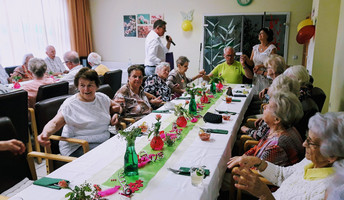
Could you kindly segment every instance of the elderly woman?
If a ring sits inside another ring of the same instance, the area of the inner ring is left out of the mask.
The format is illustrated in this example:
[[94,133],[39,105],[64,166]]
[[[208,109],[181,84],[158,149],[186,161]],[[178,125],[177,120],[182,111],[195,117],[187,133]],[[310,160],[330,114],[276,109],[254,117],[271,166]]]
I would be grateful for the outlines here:
[[150,113],[151,113],[152,109],[151,104],[158,106],[162,103],[161,97],[156,98],[155,96],[145,92],[144,91],[141,85],[142,85],[144,70],[140,65],[133,65],[128,68],[128,83],[122,86],[117,92],[114,97],[114,100],[119,103],[123,109],[123,113],[124,117],[129,117],[133,118],[137,120]]
[[300,120],[303,115],[302,106],[295,95],[289,92],[276,92],[271,98],[268,104],[264,106],[263,120],[270,128],[269,132],[260,139],[258,145],[257,145],[246,152],[245,155],[251,156],[255,156],[281,166],[286,166],[294,164],[299,161],[303,155],[302,140],[300,135],[298,132],[293,126],[296,122]]
[[155,74],[148,76],[145,82],[144,87],[144,91],[153,95],[157,97],[161,97],[162,101],[166,102],[171,100],[171,90],[166,83],[166,81],[170,71],[170,64],[166,62],[162,62],[156,67],[155,72],[157,74]]
[[[283,74],[274,79],[274,80],[268,91],[268,96],[271,96],[277,92],[290,92],[296,95],[297,96],[299,96],[299,92],[300,88],[299,83],[294,79],[288,77]],[[270,128],[266,122],[261,118],[257,120],[256,126],[258,127],[257,130],[244,126],[241,127],[241,132],[250,136],[257,140],[259,140],[267,134],[269,133],[270,129]]]
[[54,79],[45,77],[44,75],[47,69],[47,66],[44,60],[39,58],[31,58],[28,64],[29,68],[29,70],[33,75],[33,81],[27,84],[23,85],[23,87],[22,88],[28,92],[28,106],[33,109],[36,102],[37,93],[40,86],[50,84],[55,82],[55,80]]
[[[115,112],[120,112],[121,109],[119,105],[113,101],[105,94],[96,92],[99,86],[99,80],[97,72],[86,67],[80,70],[76,75],[74,81],[75,86],[79,89],[79,93],[75,94],[64,101],[55,117],[46,124],[42,132],[38,137],[38,140],[42,146],[50,145],[49,136],[51,135],[63,127],[62,136],[72,138],[83,139],[88,141],[91,150],[111,137],[108,128],[110,123],[113,125],[118,124],[118,116]],[[59,148],[62,155],[78,157],[84,153],[81,145],[69,143],[64,141],[60,141]]]
[[98,73],[98,75],[104,76],[105,73],[109,71],[110,71],[105,65],[101,64],[101,56],[98,54],[94,52],[92,52],[88,55],[87,60],[89,64],[92,68],[93,69]]
[[186,85],[191,82],[201,77],[205,74],[205,71],[203,70],[200,71],[199,74],[192,78],[187,78],[185,73],[188,69],[189,63],[190,62],[188,58],[184,56],[180,56],[176,61],[177,67],[176,69],[172,70],[169,74],[167,81],[167,85],[171,88],[173,93],[175,97],[178,97],[185,92]]
[[23,81],[25,81],[33,79],[31,72],[28,69],[28,63],[30,59],[34,57],[32,53],[28,53],[30,54],[25,54],[23,60],[23,65],[15,68],[15,69],[11,76],[12,81],[14,81],[14,77],[18,77]]
[[[247,156],[243,156],[239,158],[230,160],[228,164],[228,169],[240,164],[240,167],[232,171],[238,175],[232,177],[238,182],[234,185],[238,188],[249,192],[253,195],[261,199],[324,199],[325,195],[325,191],[328,186],[333,180],[333,176],[334,170],[333,165],[343,163],[344,153],[343,141],[344,141],[344,113],[332,113],[322,114],[318,113],[311,118],[308,125],[309,129],[308,136],[303,145],[306,149],[305,158],[299,163],[289,167],[280,167],[257,157]],[[272,194],[266,184],[262,183],[258,176],[252,172],[249,168],[255,166],[261,174],[271,182],[280,188]]]
[[276,54],[277,49],[275,45],[272,43],[273,39],[273,32],[271,29],[267,28],[261,28],[259,31],[258,38],[260,42],[261,43],[254,46],[253,47],[253,48],[250,59],[247,55],[242,55],[240,59],[242,60],[250,66],[254,66],[253,70],[254,74],[254,78],[253,83],[258,86],[257,87],[257,92],[258,92],[267,87],[268,87],[269,83],[267,79],[263,74],[266,69],[264,65],[265,60],[267,59],[269,55],[274,54]]
[[300,96],[299,98],[301,101],[309,97],[311,97],[311,92],[313,87],[311,83],[309,82],[310,78],[310,77],[305,67],[301,65],[297,65],[287,68],[283,74],[291,78],[297,79],[300,84]]
[[[283,57],[276,54],[274,54],[267,57],[269,58],[265,60],[264,65],[266,67],[267,71],[267,78],[270,79],[274,80],[274,79],[285,71],[286,67],[285,61]],[[265,94],[267,94],[268,88],[266,88],[259,92],[259,98],[262,99],[264,98]]]

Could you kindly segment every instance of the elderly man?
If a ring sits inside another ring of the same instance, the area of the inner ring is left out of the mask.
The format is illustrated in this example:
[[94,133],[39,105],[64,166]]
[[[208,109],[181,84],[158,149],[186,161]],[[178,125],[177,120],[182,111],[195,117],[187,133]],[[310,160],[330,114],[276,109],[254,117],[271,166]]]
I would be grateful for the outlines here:
[[105,65],[101,64],[101,56],[98,54],[94,52],[91,52],[88,56],[87,60],[89,64],[92,68],[94,70],[98,73],[96,74],[103,76],[106,72],[110,71]]
[[219,76],[223,78],[226,83],[239,84],[241,84],[243,80],[243,76],[244,74],[247,78],[252,79],[253,75],[250,69],[246,67],[243,67],[243,64],[239,62],[234,60],[235,54],[235,50],[231,47],[228,47],[224,48],[224,58],[227,60],[223,63],[222,63],[215,67],[211,73],[202,77],[204,78],[202,79],[209,80],[211,76]]
[[52,73],[54,75],[59,75],[63,73],[68,73],[68,71],[64,66],[60,58],[56,56],[56,51],[54,47],[55,46],[50,45],[46,47],[46,52],[47,56],[44,60],[47,66],[47,71],[48,73]]
[[80,61],[78,53],[74,51],[69,51],[64,54],[64,61],[66,65],[70,70],[69,73],[64,76],[61,80],[64,81],[68,81],[69,83],[69,94],[73,94],[77,93],[77,89],[74,85],[74,78],[75,76],[83,66],[80,63]]
[[145,74],[146,76],[153,75],[155,72],[155,68],[160,62],[164,62],[166,54],[170,48],[171,43],[173,38],[169,37],[168,37],[166,46],[163,45],[161,40],[160,37],[163,36],[166,31],[166,22],[162,20],[158,20],[154,23],[153,28],[147,36],[145,42]]

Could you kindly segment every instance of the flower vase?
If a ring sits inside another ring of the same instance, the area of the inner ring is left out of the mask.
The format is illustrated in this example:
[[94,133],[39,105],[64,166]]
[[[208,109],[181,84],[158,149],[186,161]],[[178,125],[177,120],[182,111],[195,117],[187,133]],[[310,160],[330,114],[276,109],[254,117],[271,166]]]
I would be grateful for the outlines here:
[[134,176],[138,175],[138,158],[135,149],[135,141],[127,141],[127,146],[124,158],[124,172],[126,176]]
[[150,144],[151,148],[154,150],[159,151],[157,150],[162,150],[162,149],[164,145],[164,143],[161,137],[159,136],[154,136],[151,141]]
[[210,90],[212,94],[216,94],[216,87],[215,82],[212,82],[210,88]]
[[203,94],[200,100],[202,104],[208,103],[209,101],[209,100],[205,92],[203,92]]
[[186,127],[187,123],[187,121],[185,117],[183,116],[179,116],[177,119],[176,124],[180,127]]
[[16,81],[13,86],[14,89],[19,89],[21,86],[19,82],[17,81]]
[[223,87],[223,85],[221,81],[216,85],[216,86],[219,91],[221,91]]
[[195,96],[193,95],[192,95],[189,105],[189,114],[194,116],[197,115],[197,105],[195,100]]

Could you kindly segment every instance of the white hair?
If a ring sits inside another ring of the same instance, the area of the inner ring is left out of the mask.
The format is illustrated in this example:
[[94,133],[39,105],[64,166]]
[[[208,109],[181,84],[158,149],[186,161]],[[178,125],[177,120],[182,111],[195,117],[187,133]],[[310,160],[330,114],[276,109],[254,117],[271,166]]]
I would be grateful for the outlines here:
[[287,92],[291,92],[297,96],[298,98],[300,94],[300,86],[298,81],[282,74],[281,74],[274,79],[268,90],[268,95],[270,96],[274,94],[275,92],[280,91]]
[[223,49],[223,53],[224,53],[228,50],[233,49],[231,50],[235,51],[233,47],[232,46],[228,46]]
[[166,67],[168,67],[170,70],[170,64],[167,62],[163,62],[159,63],[156,67],[155,71],[156,75],[158,72]]
[[286,67],[285,59],[281,56],[276,54],[272,54],[268,57],[269,58],[265,60],[264,65],[267,69],[268,65],[270,65],[272,69],[275,73],[276,74],[280,75],[281,74],[285,71]]
[[310,77],[305,67],[301,65],[294,65],[296,66],[289,67],[289,68],[285,70],[283,74],[291,78],[294,78],[299,81],[301,87],[306,85],[309,81]]
[[25,54],[23,58],[23,62],[22,60],[23,65],[27,64],[29,60],[26,59],[29,57],[34,57],[32,53],[27,53],[29,54]]
[[101,63],[101,56],[98,54],[94,52],[91,52],[88,56],[87,60],[88,60],[89,63],[91,63],[91,65],[100,65]]

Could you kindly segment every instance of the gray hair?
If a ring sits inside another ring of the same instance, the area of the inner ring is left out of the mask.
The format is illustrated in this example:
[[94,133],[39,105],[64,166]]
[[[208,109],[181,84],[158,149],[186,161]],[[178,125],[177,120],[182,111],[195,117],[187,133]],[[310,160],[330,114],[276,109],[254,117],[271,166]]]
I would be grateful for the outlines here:
[[235,52],[234,48],[232,46],[228,46],[223,49],[223,53],[227,52],[226,51],[231,49]]
[[271,101],[273,101],[276,105],[275,109],[274,110],[274,115],[280,119],[283,127],[285,128],[289,128],[291,127],[299,121],[303,116],[303,112],[302,105],[297,96],[294,94],[290,92],[286,92],[278,91],[273,94],[270,100]]
[[298,80],[300,84],[300,87],[304,86],[308,83],[310,78],[308,73],[305,67],[301,65],[294,65],[296,66],[289,67],[289,68],[285,70],[283,74],[291,78],[294,78]]
[[40,58],[32,58],[28,63],[29,72],[30,70],[35,76],[39,78],[43,77],[45,72],[46,72],[47,68],[47,66],[44,60]]
[[64,61],[67,62],[67,61],[71,62],[75,65],[80,64],[80,61],[78,53],[74,51],[69,51],[65,53],[64,56]]
[[156,75],[158,72],[166,67],[168,67],[170,70],[170,64],[167,62],[163,62],[159,63],[156,67],[155,71]]
[[27,61],[28,57],[34,57],[32,53],[27,53],[29,54],[25,54],[23,58],[22,64],[24,65],[28,63],[28,59]]
[[50,50],[52,48],[56,49],[55,48],[55,47],[51,45],[49,45],[46,47],[46,51]]
[[269,97],[270,96],[274,94],[274,93],[278,91],[285,92],[290,92],[294,94],[298,97],[299,97],[300,93],[300,86],[298,81],[282,74],[281,74],[274,79],[268,90]]
[[320,151],[323,156],[330,157],[335,157],[344,158],[344,113],[342,112],[332,113],[330,112],[325,114],[317,113],[310,118],[308,126],[309,130],[313,132],[315,136],[321,139]]
[[276,54],[273,54],[269,56],[268,59],[265,60],[264,65],[267,69],[269,65],[275,73],[276,74],[280,75],[281,74],[285,71],[286,67],[285,59],[281,56]]
[[190,62],[188,58],[184,56],[181,56],[177,59],[176,63],[178,67],[178,65],[179,63],[182,67],[186,62]]
[[100,65],[101,63],[101,56],[98,54],[94,52],[91,52],[88,56],[87,60],[90,64],[91,62],[91,66],[96,65]]

